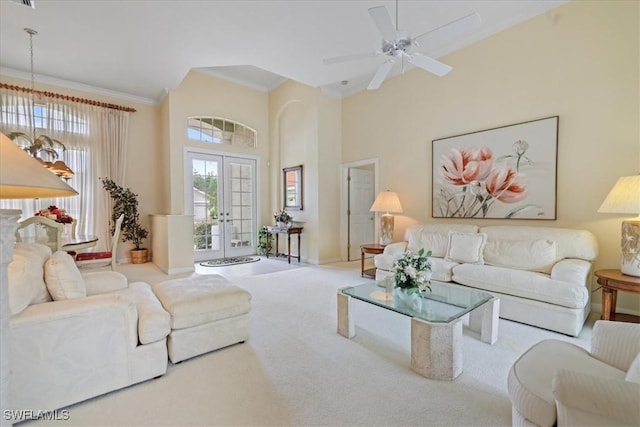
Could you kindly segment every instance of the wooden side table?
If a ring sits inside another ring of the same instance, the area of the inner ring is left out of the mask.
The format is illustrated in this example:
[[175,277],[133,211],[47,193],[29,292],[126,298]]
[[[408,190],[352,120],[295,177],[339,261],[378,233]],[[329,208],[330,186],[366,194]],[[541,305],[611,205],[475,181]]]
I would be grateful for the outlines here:
[[640,323],[640,317],[626,314],[616,314],[617,292],[619,290],[636,293],[640,293],[640,277],[636,277],[622,274],[620,270],[611,269],[599,270],[594,273],[598,277],[597,281],[602,287],[602,320],[614,320],[631,322],[636,323]]
[[266,257],[269,258],[269,251],[271,239],[271,235],[275,234],[276,238],[275,249],[275,254],[277,258],[278,254],[278,245],[279,243],[278,238],[279,234],[286,234],[288,242],[288,250],[287,254],[281,254],[288,258],[288,263],[290,264],[292,256],[291,253],[291,235],[297,235],[298,241],[298,252],[296,257],[294,254],[293,258],[297,258],[298,262],[300,262],[300,252],[301,248],[300,246],[303,227],[287,227],[267,226],[263,228],[265,228],[267,232],[266,239],[267,237],[267,248]]
[[371,277],[375,278],[376,268],[365,269],[364,265],[365,261],[365,254],[380,254],[383,252],[385,245],[372,243],[370,244],[365,244],[361,245],[361,277]]

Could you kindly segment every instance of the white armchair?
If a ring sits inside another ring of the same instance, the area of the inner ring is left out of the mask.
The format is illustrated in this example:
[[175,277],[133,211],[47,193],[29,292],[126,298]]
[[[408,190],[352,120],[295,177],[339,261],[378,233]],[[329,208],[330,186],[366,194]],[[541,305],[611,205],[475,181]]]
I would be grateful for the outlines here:
[[126,277],[117,272],[107,271],[80,274],[71,257],[63,251],[53,253],[44,245],[17,243],[13,261],[9,266],[9,295],[11,312],[11,402],[14,409],[53,410],[114,390],[165,374],[167,367],[167,355],[166,338],[170,331],[170,316],[163,308],[148,284],[140,282],[128,284]]
[[576,426],[613,426],[640,425],[640,324],[604,321],[597,321],[593,330],[590,352],[570,343],[557,340],[545,340],[535,345],[524,353],[512,366],[508,379],[508,390],[512,405],[512,425],[517,426]]

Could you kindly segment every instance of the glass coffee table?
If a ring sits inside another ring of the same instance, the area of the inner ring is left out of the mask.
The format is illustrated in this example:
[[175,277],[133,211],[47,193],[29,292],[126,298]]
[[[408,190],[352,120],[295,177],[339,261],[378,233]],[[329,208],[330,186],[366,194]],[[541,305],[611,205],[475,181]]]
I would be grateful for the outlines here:
[[354,299],[407,316],[411,318],[411,369],[428,378],[446,380],[454,380],[462,371],[462,317],[470,312],[469,329],[479,333],[481,341],[493,344],[497,340],[498,330],[499,299],[488,293],[451,283],[440,282],[431,280],[432,292],[426,292],[417,305],[408,303],[388,293],[374,282],[339,289],[337,296],[337,313],[338,333],[347,338],[355,337],[355,326],[351,306]]

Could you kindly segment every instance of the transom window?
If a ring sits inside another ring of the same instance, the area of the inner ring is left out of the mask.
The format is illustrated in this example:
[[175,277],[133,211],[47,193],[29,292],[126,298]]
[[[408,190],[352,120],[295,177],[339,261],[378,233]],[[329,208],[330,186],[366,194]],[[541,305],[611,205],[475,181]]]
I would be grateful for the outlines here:
[[216,117],[207,117],[200,116],[188,118],[187,135],[189,139],[219,144],[223,144],[255,148],[256,146],[256,131],[246,125],[227,119]]

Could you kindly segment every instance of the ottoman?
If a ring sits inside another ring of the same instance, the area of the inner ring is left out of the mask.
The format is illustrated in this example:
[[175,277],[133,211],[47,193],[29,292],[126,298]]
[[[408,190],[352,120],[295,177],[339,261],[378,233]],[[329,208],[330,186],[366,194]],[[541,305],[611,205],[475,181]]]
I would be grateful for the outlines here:
[[153,285],[153,291],[170,317],[171,331],[167,339],[168,354],[171,362],[175,363],[201,354],[244,341],[249,337],[249,314],[251,307],[251,295],[246,291],[234,285],[222,276],[216,275],[199,275],[191,277],[169,280]]

